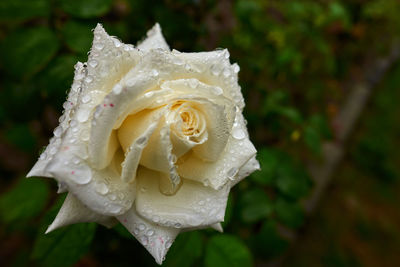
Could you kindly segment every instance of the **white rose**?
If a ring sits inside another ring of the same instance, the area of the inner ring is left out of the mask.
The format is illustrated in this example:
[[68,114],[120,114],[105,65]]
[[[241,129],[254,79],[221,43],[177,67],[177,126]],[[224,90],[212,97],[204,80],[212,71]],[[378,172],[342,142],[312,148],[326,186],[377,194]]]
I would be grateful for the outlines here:
[[225,50],[196,53],[183,53],[169,49],[161,33],[160,27],[157,23],[147,34],[147,38],[136,47],[124,44],[107,34],[100,24],[94,29],[94,39],[87,63],[77,63],[75,67],[75,77],[58,126],[54,131],[54,136],[28,176],[54,177],[59,182],[59,192],[70,192],[54,221],[49,227],[47,232],[69,224],[81,222],[97,222],[111,228],[119,220],[153,256],[160,265],[179,231],[210,227],[223,231],[220,224],[223,220],[229,191],[232,186],[258,168],[259,164],[255,158],[256,150],[249,140],[242,112],[244,103],[237,77],[239,65],[229,63],[229,52]]

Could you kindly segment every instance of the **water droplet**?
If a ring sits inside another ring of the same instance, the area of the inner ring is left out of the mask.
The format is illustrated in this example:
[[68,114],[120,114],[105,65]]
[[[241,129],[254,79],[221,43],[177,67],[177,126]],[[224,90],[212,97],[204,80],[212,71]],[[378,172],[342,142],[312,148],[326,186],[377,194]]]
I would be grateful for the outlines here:
[[41,160],[45,160],[47,156],[46,152],[44,152],[40,155],[39,159]]
[[94,59],[92,59],[88,61],[88,65],[94,68],[97,67],[98,63],[98,61]]
[[141,242],[145,247],[148,243],[148,238],[145,236],[141,236],[140,239]]
[[[173,163],[174,163],[178,160],[177,159],[175,154],[171,154],[170,156],[169,154],[168,160]],[[173,168],[174,170],[176,169],[174,168]]]
[[238,171],[238,169],[234,167],[230,168],[232,169],[229,169],[227,173],[228,179],[233,180],[234,177]]
[[224,55],[225,59],[227,59],[231,56],[230,55],[229,51],[225,49],[224,51]]
[[110,194],[109,196],[110,200],[114,200],[112,201],[116,200],[116,195],[114,194]]
[[90,115],[90,110],[88,109],[80,109],[77,113],[77,117],[76,117],[79,122],[83,122],[87,121]]
[[181,228],[182,227],[181,223],[178,223],[178,222],[174,224],[175,228]]
[[189,86],[193,89],[194,89],[198,86],[199,82],[197,79],[189,79]]
[[150,229],[146,232],[146,235],[150,237],[151,236],[154,234],[154,230]]
[[75,138],[71,138],[69,141],[69,143],[73,144],[78,140]]
[[136,144],[138,145],[142,145],[146,143],[147,141],[147,137],[145,136],[143,136],[141,137],[136,140]]
[[223,92],[222,88],[217,86],[218,87],[212,87],[212,92],[216,95],[221,95]]
[[82,131],[81,135],[80,135],[82,140],[84,141],[88,141],[90,137],[90,135],[89,130],[86,129]]
[[112,91],[116,94],[120,94],[123,88],[120,84],[116,84],[113,88]]
[[212,66],[211,64],[210,70],[213,75],[218,76],[220,74],[221,70],[218,66],[219,65],[214,64]]
[[159,72],[155,69],[154,68],[151,72],[151,75],[155,77],[157,77],[159,74]]
[[61,115],[59,118],[59,123],[62,123],[65,119],[66,116],[65,115]]
[[142,224],[139,224],[139,230],[142,231],[146,229],[144,228],[146,228],[144,224],[140,223]]
[[83,80],[87,83],[91,83],[93,81],[93,77],[89,75],[90,76],[88,76]]
[[49,151],[50,154],[52,155],[56,154],[57,150],[57,147],[53,146],[52,146]]
[[232,136],[236,139],[240,140],[246,137],[245,132],[240,128],[234,128],[232,131]]
[[98,182],[97,184],[96,182],[96,186],[95,188],[97,192],[103,195],[107,194],[109,191],[109,190],[106,184],[102,182]]
[[156,216],[153,217],[153,221],[157,223],[158,222],[160,221],[160,217],[156,215]]
[[144,95],[144,96],[149,98],[150,97],[154,95],[154,92],[152,91],[148,91],[150,92],[146,92]]
[[178,57],[174,57],[172,60],[173,64],[178,65],[183,65],[184,63],[184,61]]
[[84,164],[81,164],[78,168],[72,171],[71,170],[71,174],[69,177],[71,180],[78,184],[86,184],[90,182],[92,178],[92,173],[90,167]]
[[202,206],[203,204],[204,206],[205,202],[204,200],[200,200],[198,204]]
[[58,126],[58,128],[57,126],[53,132],[54,136],[59,137],[61,136],[63,132],[63,128],[60,126]]
[[144,187],[141,187],[140,190],[143,194],[144,193],[148,190]]
[[138,235],[139,234],[139,230],[136,226],[133,231],[135,235]]
[[81,102],[85,104],[89,102],[91,99],[90,95],[85,95],[81,98]]
[[230,70],[227,66],[226,68],[224,68],[223,72],[223,76],[226,78],[230,76],[231,74]]
[[100,42],[98,44],[97,42],[94,46],[94,48],[98,50],[102,50],[104,48],[104,44]]
[[234,63],[233,66],[233,70],[236,74],[237,73],[240,71],[240,66],[236,63]]
[[166,243],[165,247],[166,245],[166,248],[170,249],[169,248],[171,247],[172,243],[169,239]]
[[120,41],[116,39],[113,40],[115,47],[119,48],[117,47],[120,47],[122,45]]

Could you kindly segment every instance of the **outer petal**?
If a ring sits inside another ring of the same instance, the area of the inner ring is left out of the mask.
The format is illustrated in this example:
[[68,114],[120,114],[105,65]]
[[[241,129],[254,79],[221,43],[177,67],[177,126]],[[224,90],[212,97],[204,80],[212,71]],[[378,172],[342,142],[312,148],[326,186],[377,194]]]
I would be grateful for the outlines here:
[[104,215],[114,216],[125,212],[131,208],[135,195],[135,183],[126,183],[121,180],[118,172],[111,164],[108,168],[101,170],[96,170],[91,168],[84,159],[78,158],[83,151],[71,151],[71,149],[66,151],[61,151],[55,155],[53,160],[49,164],[47,168],[48,172],[57,180],[68,188],[68,191],[73,193],[83,204],[95,212]]
[[147,38],[146,38],[136,46],[141,50],[160,49],[169,50],[169,47],[164,38],[162,34],[160,25],[157,22],[147,33]]
[[205,162],[193,156],[187,158],[183,163],[178,165],[177,169],[179,174],[186,179],[202,182],[205,186],[210,186],[215,189],[219,189],[231,180],[235,180],[237,174],[241,167],[253,157],[256,153],[256,149],[248,138],[248,136],[242,114],[238,112],[235,121],[230,137],[224,150],[218,159],[214,162]]
[[71,111],[77,104],[79,98],[80,90],[81,85],[85,76],[85,69],[83,63],[79,62],[75,65],[75,74],[73,83],[68,95],[67,101],[63,105],[64,109],[63,114],[59,119],[60,124],[54,131],[54,137],[50,139],[50,143],[46,148],[41,154],[38,160],[26,177],[37,176],[52,177],[46,170],[46,166],[51,160],[53,156],[58,150],[62,142],[61,138],[60,138],[67,128],[71,120]]
[[215,190],[192,181],[188,180],[184,180],[179,190],[172,196],[166,196],[160,192],[158,178],[158,173],[145,168],[140,168],[137,177],[138,185],[137,189],[136,208],[137,212],[145,218],[157,224],[169,227],[180,228],[187,228],[210,225],[223,221],[230,186],[223,187],[221,190]]
[[233,181],[230,182],[230,186],[232,187],[245,178],[255,171],[258,170],[260,170],[260,165],[255,156],[254,155],[251,159],[242,166],[233,180]]
[[138,215],[134,208],[133,208],[117,218],[128,230],[150,253],[155,259],[158,264],[161,264],[168,250],[171,246],[176,237],[180,231],[179,229],[170,228],[161,226],[153,223],[145,219]]
[[106,216],[96,213],[89,209],[85,206],[76,198],[69,192],[62,206],[53,222],[45,232],[48,233],[61,227],[66,226],[72,224],[86,222],[96,222],[110,228],[115,225],[117,221],[114,217],[110,217]]
[[[106,92],[110,92],[113,87],[116,83],[119,80],[123,77],[137,64],[141,57],[141,53],[131,45],[124,44],[116,38],[109,36],[100,23],[96,27],[94,30],[94,38],[92,47],[88,58],[87,67],[87,75],[84,80],[84,91],[97,90]],[[97,104],[102,100],[100,99]]]

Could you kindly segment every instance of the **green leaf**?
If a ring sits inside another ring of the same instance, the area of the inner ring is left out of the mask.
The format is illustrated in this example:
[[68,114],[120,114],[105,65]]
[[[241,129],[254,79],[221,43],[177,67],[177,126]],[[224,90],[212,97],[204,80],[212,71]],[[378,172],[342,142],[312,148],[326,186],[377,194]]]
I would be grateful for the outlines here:
[[43,180],[37,179],[25,179],[23,178],[9,191],[3,194],[0,198],[0,220],[6,223],[10,223],[29,219],[38,215],[45,206],[49,194],[49,190],[47,184]]
[[241,210],[240,214],[243,221],[248,223],[255,222],[266,217],[271,214],[273,208],[270,200],[264,191],[259,188],[255,188],[245,192],[242,196],[240,203]]
[[25,151],[30,152],[34,150],[36,142],[35,138],[32,134],[27,124],[18,124],[9,129],[5,132],[5,136],[8,141],[17,147]]
[[250,252],[245,244],[235,236],[225,234],[223,235],[217,235],[212,237],[208,242],[206,247],[205,262],[205,266],[210,267],[218,266],[219,267],[243,267],[252,266],[252,257]]
[[86,23],[82,23],[70,20],[63,26],[62,31],[63,36],[66,43],[69,48],[74,51],[78,53],[86,55],[89,51],[92,43],[93,37],[92,29],[93,29],[95,25],[91,25]]
[[307,195],[311,187],[311,181],[307,173],[304,168],[301,164],[297,163],[288,155],[282,153],[280,161],[277,170],[277,175],[275,180],[276,186],[279,190],[282,193],[288,197],[293,199],[297,199],[303,197]]
[[117,224],[113,229],[114,230],[122,237],[128,239],[134,239],[133,235],[121,224]]
[[276,175],[277,168],[279,161],[279,154],[276,150],[268,148],[263,148],[259,150],[258,155],[258,159],[260,163],[261,170],[259,171],[254,172],[251,176],[252,179],[257,183],[261,185],[270,185],[273,181],[273,180]]
[[289,241],[285,239],[278,233],[275,221],[266,221],[263,225],[259,233],[254,236],[254,240],[253,245],[255,246],[254,250],[258,253],[260,257],[265,258],[273,258],[278,256],[282,254],[287,248],[289,244]]
[[74,70],[73,66],[75,65],[78,60],[75,56],[69,55],[61,55],[52,60],[46,69],[39,74],[37,80],[41,90],[46,96],[51,97],[56,100],[63,102],[66,96],[66,92],[71,86],[73,80]]
[[319,155],[321,152],[321,137],[317,130],[314,127],[310,126],[306,126],[304,130],[304,139],[306,144],[314,153]]
[[177,266],[182,267],[188,267],[193,266],[196,261],[201,257],[203,250],[203,243],[201,234],[198,231],[188,232],[180,234],[175,241],[167,255],[166,259],[162,266],[169,266],[173,267]]
[[45,17],[49,15],[50,11],[50,7],[49,0],[28,0],[30,1],[22,0],[2,0],[0,3],[0,21],[19,21],[26,20],[31,18],[40,17]]
[[233,203],[234,201],[233,194],[229,194],[226,208],[225,213],[224,220],[221,224],[224,229],[230,222],[233,214]]
[[84,0],[86,1],[78,0],[59,0],[60,7],[67,13],[77,17],[84,18],[91,18],[100,16],[106,14],[110,9],[112,4],[112,0]]
[[95,234],[96,228],[96,223],[81,223],[72,225],[58,229],[48,234],[44,234],[45,230],[54,218],[59,208],[61,201],[58,201],[47,215],[43,221],[34,245],[32,253],[32,258],[38,262],[40,266],[57,266],[59,267],[70,266],[76,263],[88,250]]
[[302,208],[298,202],[290,202],[281,198],[276,201],[275,206],[275,212],[278,220],[283,224],[291,228],[297,228],[303,225],[304,219],[304,212]]
[[6,72],[16,78],[26,78],[31,76],[44,67],[56,53],[59,47],[59,43],[57,38],[53,32],[47,28],[41,27],[36,28],[19,30],[7,36],[0,45],[0,59],[4,69]]

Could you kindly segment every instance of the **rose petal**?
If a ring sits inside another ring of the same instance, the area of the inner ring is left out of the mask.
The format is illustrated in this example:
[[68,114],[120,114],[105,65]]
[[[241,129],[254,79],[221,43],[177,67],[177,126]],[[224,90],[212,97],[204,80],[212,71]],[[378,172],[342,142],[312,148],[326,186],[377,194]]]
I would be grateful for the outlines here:
[[138,171],[137,180],[138,184],[137,188],[136,207],[137,212],[145,218],[157,224],[170,227],[181,228],[195,227],[214,224],[223,221],[230,186],[227,186],[218,191],[200,184],[196,182],[188,180],[184,180],[180,188],[173,197],[162,194],[159,189],[159,177],[157,172],[141,167]]
[[170,228],[161,226],[153,223],[139,216],[136,212],[134,207],[124,214],[116,217],[138,241],[146,248],[155,259],[158,264],[162,264],[166,254],[180,231],[179,229]]
[[65,184],[69,192],[73,193],[81,202],[95,212],[104,215],[114,216],[125,212],[131,207],[135,197],[135,189],[136,183],[126,183],[119,179],[119,173],[112,165],[102,170],[96,170],[91,168],[86,161],[78,157],[79,154],[69,150],[67,151],[61,151],[55,155],[52,161],[48,164],[47,169],[48,173],[58,181]]
[[255,156],[252,157],[252,158],[241,167],[233,181],[231,181],[230,186],[232,187],[245,178],[255,171],[258,170],[260,170],[260,165]]
[[174,50],[173,52],[182,62],[186,62],[191,69],[195,70],[189,78],[196,78],[205,83],[206,84],[217,86],[223,89],[223,94],[230,99],[242,110],[244,106],[244,100],[241,92],[241,88],[238,83],[238,65],[236,64],[231,65],[229,61],[229,53],[227,49],[219,50],[209,52],[181,53]]
[[217,190],[226,184],[229,180],[234,180],[240,168],[256,154],[256,150],[249,139],[241,113],[237,113],[235,125],[224,150],[218,159],[214,162],[207,162],[192,156],[187,158],[183,163],[178,165],[177,169],[179,174],[186,179],[188,179],[200,182]]
[[153,28],[148,31],[146,39],[141,42],[137,45],[138,48],[142,50],[158,49],[170,50],[168,45],[165,40],[162,34],[160,25],[157,22],[153,27]]
[[87,74],[84,79],[83,89],[85,93],[92,90],[97,90],[106,92],[110,92],[113,88],[113,86],[133,68],[141,58],[141,52],[129,45],[124,44],[116,38],[109,36],[100,23],[96,27],[94,30],[94,37],[87,64]]
[[97,106],[96,111],[92,120],[91,135],[89,142],[89,156],[91,163],[94,168],[101,169],[107,166],[110,160],[107,157],[109,149],[108,145],[108,141],[113,130],[113,126],[117,122],[118,118],[128,110],[131,105],[132,99],[135,99],[147,89],[156,85],[156,80],[150,78],[144,73],[137,73],[134,78],[130,79],[129,81],[123,80],[117,84],[125,89],[117,92],[113,91],[106,96],[101,104]]
[[175,160],[176,156],[172,154],[172,145],[170,135],[171,130],[169,125],[165,123],[165,119],[166,118],[162,117],[157,129],[154,132],[149,141],[147,145],[142,152],[142,155],[140,160],[140,164],[153,170],[161,172],[162,180],[162,186],[159,188],[166,194],[171,194],[175,193],[178,187],[181,182],[181,180],[176,170],[175,164]]
[[85,69],[83,63],[79,62],[75,65],[75,73],[74,80],[68,95],[67,100],[63,105],[64,109],[63,114],[59,119],[60,124],[54,131],[54,137],[51,139],[49,144],[46,148],[41,154],[38,160],[26,177],[37,176],[52,177],[46,170],[47,164],[51,161],[52,157],[58,150],[62,142],[61,139],[68,127],[71,120],[71,110],[76,107],[79,98],[80,92],[80,87],[84,77],[84,71]]
[[94,212],[85,206],[75,197],[69,192],[63,204],[56,217],[52,223],[46,231],[46,234],[61,227],[66,226],[72,224],[86,222],[96,222],[106,227],[110,228],[117,224],[117,220],[113,217],[105,216]]
[[146,110],[134,115],[129,116],[124,122],[124,124],[118,129],[118,138],[125,153],[125,159],[121,166],[123,166],[122,170],[121,179],[126,182],[130,182],[135,179],[137,168],[142,157],[142,152],[159,123],[160,118],[166,108],[162,108],[151,111]]

